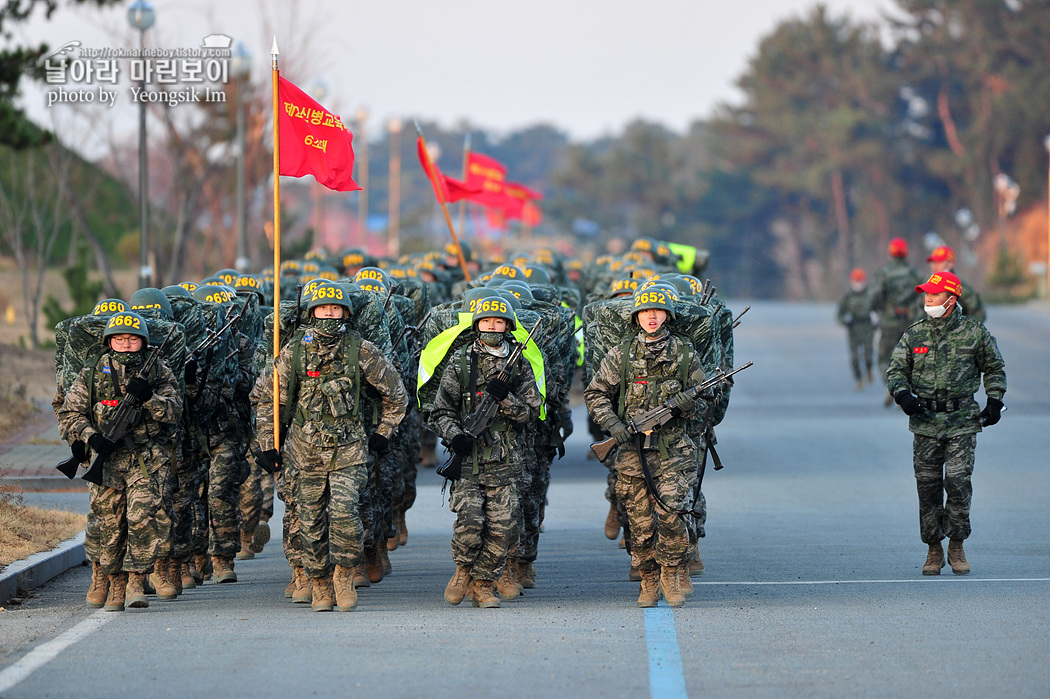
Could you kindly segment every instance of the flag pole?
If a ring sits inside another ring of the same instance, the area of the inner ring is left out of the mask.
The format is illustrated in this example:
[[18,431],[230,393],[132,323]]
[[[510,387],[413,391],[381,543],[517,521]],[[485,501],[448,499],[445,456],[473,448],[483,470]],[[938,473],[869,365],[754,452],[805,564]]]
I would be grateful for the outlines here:
[[281,264],[280,247],[280,198],[279,175],[280,170],[279,155],[278,101],[278,80],[279,76],[278,63],[279,50],[274,36],[271,53],[272,57],[273,126],[274,228],[274,270],[275,274],[273,328],[273,354],[274,358],[273,373],[273,429],[274,449],[280,451],[280,379],[276,364],[280,349],[280,268]]
[[[466,182],[468,178],[468,161],[471,149],[471,135],[469,131],[465,133],[464,144],[462,174],[461,181]],[[462,235],[465,231],[465,217],[467,201],[464,199],[459,202],[458,222],[458,229]]]
[[[443,211],[446,222],[453,240],[464,277],[468,283],[471,279],[461,247],[450,217],[447,205],[441,192],[441,186],[436,185],[435,190],[437,197]],[[427,163],[427,176],[433,184],[436,179],[431,166],[429,154],[426,149],[426,142],[421,130],[418,120],[414,118],[414,121],[418,136],[422,144]]]

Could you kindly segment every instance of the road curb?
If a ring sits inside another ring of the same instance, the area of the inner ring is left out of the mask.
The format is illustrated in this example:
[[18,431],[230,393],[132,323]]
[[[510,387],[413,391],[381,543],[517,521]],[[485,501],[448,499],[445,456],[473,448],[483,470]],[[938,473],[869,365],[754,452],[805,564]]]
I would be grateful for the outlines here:
[[13,597],[17,595],[19,589],[30,590],[43,584],[64,572],[83,563],[86,559],[84,548],[85,533],[81,532],[74,537],[62,543],[52,550],[35,554],[24,560],[15,562],[6,568],[0,576],[0,604],[5,604]]
[[56,477],[52,476],[8,476],[0,479],[0,490],[8,490],[15,488],[24,492],[87,492],[90,484],[80,479],[68,479],[63,476]]

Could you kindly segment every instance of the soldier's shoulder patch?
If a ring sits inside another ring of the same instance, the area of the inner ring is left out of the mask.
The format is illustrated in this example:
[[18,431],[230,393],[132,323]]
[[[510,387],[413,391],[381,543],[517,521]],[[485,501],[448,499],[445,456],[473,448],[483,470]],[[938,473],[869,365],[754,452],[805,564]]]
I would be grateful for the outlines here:
[[102,368],[102,372],[105,374],[111,374],[111,370],[109,366],[105,364]]
[[913,348],[913,354],[926,354],[930,352],[930,347],[918,346]]
[[314,337],[312,333],[306,333],[303,337],[303,342],[305,343],[309,343],[313,341]]

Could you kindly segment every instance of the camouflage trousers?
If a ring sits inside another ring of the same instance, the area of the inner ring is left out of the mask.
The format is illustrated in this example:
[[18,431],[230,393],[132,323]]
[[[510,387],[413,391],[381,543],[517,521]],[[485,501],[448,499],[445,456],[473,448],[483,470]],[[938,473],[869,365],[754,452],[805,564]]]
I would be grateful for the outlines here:
[[913,462],[919,501],[919,521],[921,540],[927,544],[935,544],[946,538],[964,540],[970,535],[970,507],[972,495],[971,477],[973,472],[976,434],[962,435],[946,439],[939,439],[915,434],[913,444]]
[[368,488],[370,461],[362,443],[322,449],[301,439],[293,431],[285,447],[286,472],[289,462],[297,469],[292,497],[298,521],[302,566],[309,577],[322,577],[332,572],[333,565],[352,567],[361,562],[365,533],[360,511],[361,494]]
[[239,499],[240,529],[243,534],[253,534],[258,525],[262,516],[263,504],[263,496],[262,481],[263,471],[255,462],[254,457],[249,460],[249,475],[241,485],[239,489]]
[[400,431],[403,436],[403,442],[401,459],[402,475],[404,490],[400,504],[405,512],[413,506],[417,496],[417,489],[416,484],[418,472],[419,455],[422,444],[421,439],[422,421],[415,403],[411,401],[409,410],[400,426]]
[[94,520],[95,554],[105,574],[116,574],[122,571],[140,573],[151,572],[156,558],[170,556],[172,530],[170,490],[168,483],[171,475],[170,466],[166,464],[145,475],[136,465],[125,474],[123,489],[96,485],[90,485],[90,509]]
[[275,475],[264,472],[261,475],[260,483],[262,492],[262,504],[261,521],[267,521],[273,517],[274,509]]
[[200,551],[196,539],[202,536],[203,525],[198,521],[202,518],[203,508],[200,503],[200,484],[201,476],[197,465],[191,458],[187,458],[181,447],[176,456],[176,466],[173,472],[174,479],[172,500],[174,512],[173,521],[173,546],[172,557],[184,562],[194,553]]
[[277,486],[277,495],[285,504],[285,509],[282,525],[282,548],[287,561],[292,567],[303,567],[302,546],[300,535],[300,525],[296,505],[295,492],[298,481],[298,468],[286,459],[281,474],[281,478]]
[[[686,562],[690,545],[688,529],[683,518],[676,514],[664,511],[649,492],[643,477],[626,475],[621,473],[617,476],[616,493],[627,512],[631,543],[632,566],[641,570],[652,570],[662,566],[677,566]],[[682,471],[669,470],[654,476],[656,489],[663,501],[671,508],[676,510],[689,509],[697,473],[695,469]]]
[[518,542],[519,534],[519,507],[518,484],[514,482],[497,486],[484,486],[474,479],[462,478],[456,482],[450,498],[450,509],[457,514],[451,545],[453,558],[456,565],[471,568],[474,579],[495,580],[501,577],[509,549]]
[[375,540],[383,542],[394,535],[394,503],[402,502],[404,495],[404,484],[400,452],[396,447],[398,439],[396,435],[391,448],[387,453],[377,457],[374,462],[376,466],[370,489],[370,498],[372,514],[372,532]]
[[527,461],[525,468],[528,473],[522,484],[520,495],[520,504],[522,515],[522,528],[520,545],[517,550],[517,557],[526,562],[534,562],[538,554],[538,543],[547,500],[547,493],[550,483],[550,470],[554,453],[548,448],[537,448],[532,459]]
[[208,550],[210,555],[233,558],[240,548],[239,528],[238,524],[239,488],[247,477],[247,463],[243,455],[243,447],[237,435],[221,432],[209,435],[210,460],[208,465],[207,498],[209,525],[209,543]]
[[[618,520],[623,533],[624,542],[626,551],[630,554],[631,548],[631,540],[628,514],[624,505],[619,499],[616,492],[617,474],[615,463],[615,450],[606,460],[605,464],[608,469],[605,496],[610,505],[616,507]],[[600,439],[605,439],[604,435]]]
[[855,379],[860,380],[864,377],[861,371],[871,371],[873,364],[874,329],[866,319],[848,326],[848,344],[851,365]]

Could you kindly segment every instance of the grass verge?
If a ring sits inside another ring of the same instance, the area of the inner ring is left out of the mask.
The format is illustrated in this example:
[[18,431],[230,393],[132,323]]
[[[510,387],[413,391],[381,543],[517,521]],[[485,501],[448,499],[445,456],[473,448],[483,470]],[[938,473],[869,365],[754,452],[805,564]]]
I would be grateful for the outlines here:
[[74,536],[85,528],[87,516],[58,510],[40,509],[26,505],[20,492],[0,491],[0,571],[13,562],[25,559],[32,554],[50,550],[60,543]]

